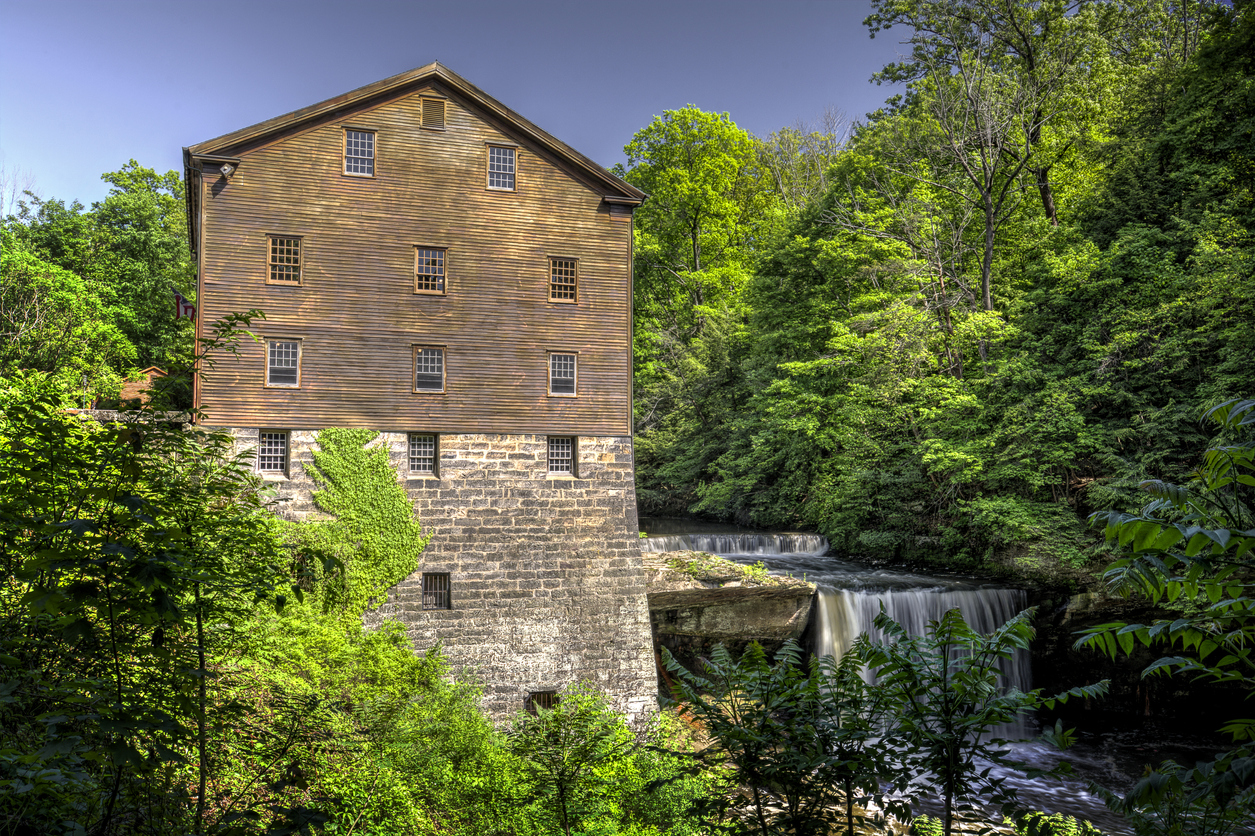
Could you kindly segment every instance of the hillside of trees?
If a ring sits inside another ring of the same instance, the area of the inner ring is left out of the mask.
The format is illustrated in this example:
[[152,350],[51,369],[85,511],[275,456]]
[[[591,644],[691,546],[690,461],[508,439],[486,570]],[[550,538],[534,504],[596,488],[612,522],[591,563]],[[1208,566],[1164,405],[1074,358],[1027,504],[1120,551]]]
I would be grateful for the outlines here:
[[1197,421],[1202,408],[1249,392],[1255,357],[1255,78],[1255,20],[1249,4],[878,1],[867,23],[876,37],[896,37],[909,45],[909,57],[877,75],[906,89],[852,128],[798,126],[757,139],[736,126],[731,116],[689,108],[664,113],[632,139],[623,176],[652,195],[636,216],[636,441],[638,490],[643,514],[704,515],[757,527],[818,529],[840,550],[860,556],[1046,579],[1083,578],[1100,553],[1084,519],[1093,510],[1139,506],[1138,482],[1185,472],[1206,434]]

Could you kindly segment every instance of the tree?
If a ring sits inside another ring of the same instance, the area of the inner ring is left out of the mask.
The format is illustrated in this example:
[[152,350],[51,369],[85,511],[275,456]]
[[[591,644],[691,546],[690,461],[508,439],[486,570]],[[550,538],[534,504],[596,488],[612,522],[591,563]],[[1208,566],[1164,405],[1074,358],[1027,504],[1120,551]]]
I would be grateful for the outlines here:
[[826,193],[829,183],[829,169],[848,140],[852,126],[850,120],[841,112],[829,109],[822,114],[817,125],[800,121],[793,126],[784,128],[758,140],[760,165],[770,176],[776,193],[789,213],[795,215]]
[[599,769],[628,754],[635,744],[635,738],[620,717],[610,711],[602,695],[583,689],[571,689],[563,694],[558,704],[552,708],[534,706],[534,714],[522,713],[515,718],[508,733],[511,749],[526,764],[537,795],[553,806],[557,820],[566,836],[571,836],[573,826],[578,826],[590,794],[594,794],[603,781]]
[[772,220],[773,199],[759,162],[755,140],[724,114],[706,113],[692,106],[667,112],[637,133],[624,149],[629,165],[620,172],[629,182],[648,193],[649,198],[636,215],[637,240],[635,244],[637,308],[648,326],[684,342],[701,332],[707,310],[733,304],[752,261],[752,253]]
[[20,242],[37,257],[83,278],[113,312],[113,320],[137,351],[133,361],[141,367],[152,365],[188,367],[194,350],[190,322],[173,316],[173,291],[195,300],[195,269],[188,246],[186,214],[181,176],[174,170],[161,175],[130,160],[121,170],[101,175],[111,186],[108,196],[87,210],[80,204],[28,196],[7,226]]
[[85,421],[63,411],[64,397],[46,376],[31,373],[3,383],[0,425],[0,557],[7,582],[0,600],[1,663],[10,670],[2,701],[6,717],[0,778],[15,802],[36,801],[22,816],[39,832],[60,832],[67,820],[100,834],[113,834],[136,815],[174,821],[182,795],[174,789],[174,772],[188,748],[199,752],[195,772],[200,791],[198,831],[203,821],[208,764],[205,758],[208,658],[214,646],[231,639],[231,625],[260,600],[275,600],[284,577],[275,520],[264,508],[246,463],[228,457],[232,438],[168,426],[150,416],[114,424]]
[[45,372],[59,378],[68,389],[80,391],[82,398],[106,392],[120,381],[120,372],[135,363],[136,350],[116,323],[116,309],[106,303],[99,285],[39,258],[19,243],[8,229],[0,230],[0,272],[5,278],[0,284],[0,374],[12,374],[21,369]]
[[896,25],[909,25],[910,60],[889,65],[873,77],[878,82],[906,82],[910,86],[905,105],[881,117],[882,149],[897,172],[955,195],[982,221],[980,279],[982,308],[993,310],[990,280],[998,233],[1018,209],[1029,178],[1036,184],[1045,216],[1057,227],[1058,207],[1049,172],[1090,124],[1097,103],[1095,75],[1102,63],[1095,54],[1100,27],[1087,0],[1075,2],[1024,0],[1008,3],[985,0],[878,0],[865,23],[873,34]]

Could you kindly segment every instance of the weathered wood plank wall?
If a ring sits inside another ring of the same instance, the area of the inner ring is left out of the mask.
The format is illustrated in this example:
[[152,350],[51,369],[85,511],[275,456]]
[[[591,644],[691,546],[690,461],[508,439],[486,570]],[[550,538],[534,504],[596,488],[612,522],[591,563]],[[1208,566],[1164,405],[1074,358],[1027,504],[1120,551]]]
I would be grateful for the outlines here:
[[[244,341],[238,360],[221,356],[201,385],[200,406],[211,425],[283,427],[365,426],[390,431],[536,433],[600,435],[630,435],[630,208],[604,204],[602,196],[546,155],[477,115],[457,95],[434,84],[384,103],[269,140],[265,146],[233,150],[243,162],[230,180],[205,173],[201,321],[207,324],[230,312],[261,307],[267,316],[254,330],[264,337],[296,337],[303,341],[300,389],[265,388],[265,344]],[[302,286],[267,285],[268,233],[303,237]],[[376,174],[371,179],[343,174],[343,131],[345,126],[376,130]],[[447,368],[445,393],[413,393],[412,345],[445,346]],[[414,293],[414,246],[448,247],[446,296]],[[485,184],[486,142],[518,143],[515,192],[490,191]],[[549,302],[548,268],[550,256],[579,258],[579,304]],[[547,355],[550,351],[578,352],[578,397],[548,397]],[[420,128],[421,95],[448,96],[445,131]]]

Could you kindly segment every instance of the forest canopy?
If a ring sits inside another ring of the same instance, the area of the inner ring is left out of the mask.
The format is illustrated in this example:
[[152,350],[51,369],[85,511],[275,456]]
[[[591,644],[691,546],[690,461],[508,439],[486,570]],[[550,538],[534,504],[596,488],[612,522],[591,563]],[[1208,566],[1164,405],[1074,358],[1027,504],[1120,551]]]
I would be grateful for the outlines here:
[[[636,413],[638,490],[645,513],[703,515],[760,527],[818,529],[839,549],[859,555],[1062,579],[1095,558],[1098,539],[1083,522],[1093,509],[1136,506],[1138,481],[1182,471],[1203,439],[1196,419],[1202,408],[1246,393],[1255,349],[1250,304],[1255,295],[1254,25],[1248,4],[877,0],[866,23],[875,37],[901,36],[910,53],[875,76],[906,87],[849,132],[801,127],[755,139],[724,116],[689,108],[665,112],[628,144],[626,178],[651,194],[637,218]],[[702,161],[699,173],[659,174],[670,158]],[[709,143],[693,139],[700,125],[718,126]],[[811,184],[813,197],[798,201],[793,183]]]

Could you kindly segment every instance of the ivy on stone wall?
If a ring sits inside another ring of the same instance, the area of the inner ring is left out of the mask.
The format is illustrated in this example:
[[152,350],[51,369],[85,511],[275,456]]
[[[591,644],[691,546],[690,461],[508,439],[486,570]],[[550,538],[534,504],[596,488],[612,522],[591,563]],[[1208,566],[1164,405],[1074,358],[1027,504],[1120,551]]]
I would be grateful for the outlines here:
[[[306,588],[319,599],[325,611],[341,613],[345,619],[358,620],[366,610],[384,604],[388,590],[417,570],[421,553],[431,536],[424,536],[419,520],[384,447],[367,447],[379,434],[368,429],[328,428],[317,435],[318,448],[312,452],[313,462],[305,467],[318,488],[312,495],[319,508],[335,519],[293,524],[292,539],[308,566]],[[342,568],[330,572],[323,570],[328,557],[337,558]]]

